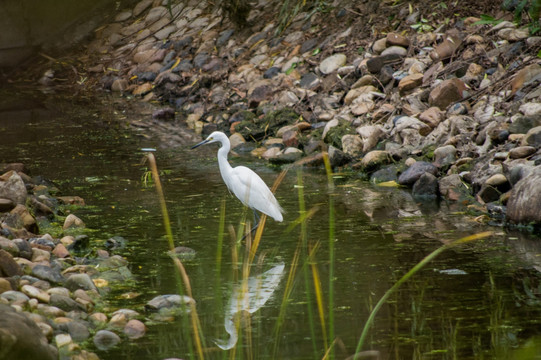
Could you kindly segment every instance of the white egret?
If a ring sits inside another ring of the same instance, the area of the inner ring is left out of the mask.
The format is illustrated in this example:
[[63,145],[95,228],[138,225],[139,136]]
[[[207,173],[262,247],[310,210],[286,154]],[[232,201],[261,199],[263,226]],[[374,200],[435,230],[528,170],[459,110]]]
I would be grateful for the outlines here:
[[227,157],[230,150],[230,142],[227,136],[223,132],[215,131],[208,136],[205,140],[193,146],[192,149],[196,148],[202,145],[217,142],[221,144],[220,148],[217,155],[220,172],[227,187],[243,204],[253,210],[256,223],[252,231],[257,227],[259,222],[256,210],[261,212],[271,217],[276,221],[280,222],[284,220],[282,214],[283,211],[273,194],[263,180],[252,170],[244,166],[238,166],[234,168],[228,162]]

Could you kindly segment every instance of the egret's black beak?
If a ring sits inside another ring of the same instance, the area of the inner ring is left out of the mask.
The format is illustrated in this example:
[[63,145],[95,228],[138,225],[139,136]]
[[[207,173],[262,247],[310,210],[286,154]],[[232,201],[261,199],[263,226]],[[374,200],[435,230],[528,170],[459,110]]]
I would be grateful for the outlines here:
[[207,139],[205,140],[204,140],[197,144],[191,147],[191,149],[194,149],[209,142],[210,140],[211,139]]

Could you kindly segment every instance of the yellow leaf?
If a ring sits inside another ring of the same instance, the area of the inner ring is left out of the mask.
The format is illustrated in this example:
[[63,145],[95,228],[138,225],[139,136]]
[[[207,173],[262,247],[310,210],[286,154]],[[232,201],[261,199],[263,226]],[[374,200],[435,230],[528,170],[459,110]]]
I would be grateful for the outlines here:
[[177,58],[175,62],[171,68],[171,70],[175,69],[178,65],[180,62],[180,58]]
[[378,182],[377,186],[384,187],[398,187],[400,186],[397,182],[393,180],[394,181],[390,181],[379,183]]

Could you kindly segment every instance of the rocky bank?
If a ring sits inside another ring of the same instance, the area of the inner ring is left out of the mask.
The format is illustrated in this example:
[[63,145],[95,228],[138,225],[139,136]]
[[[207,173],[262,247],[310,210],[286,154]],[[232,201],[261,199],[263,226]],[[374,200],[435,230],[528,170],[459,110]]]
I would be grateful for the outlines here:
[[[481,11],[453,16],[459,10],[383,3],[377,9],[372,7],[372,1],[335,3],[327,8],[308,9],[280,22],[280,3],[262,1],[253,5],[245,28],[239,29],[211,2],[201,1],[174,2],[169,10],[166,1],[142,0],[131,9],[120,9],[109,23],[97,29],[84,54],[68,55],[80,59],[72,76],[61,76],[65,62],[49,58],[38,82],[45,88],[70,86],[110,91],[133,101],[151,103],[155,110],[145,121],[132,121],[132,125],[146,131],[169,131],[186,126],[202,137],[217,129],[229,134],[235,152],[246,152],[278,166],[292,163],[299,166],[321,167],[326,154],[334,168],[360,175],[373,182],[409,187],[418,201],[449,201],[471,206],[509,224],[541,225],[541,208],[541,38],[509,21],[513,14],[502,13],[502,21],[480,21]],[[124,339],[135,339],[145,334],[144,316],[125,308],[109,314],[100,311],[103,295],[111,283],[130,280],[126,261],[104,249],[89,250],[83,221],[70,212],[85,201],[75,196],[60,196],[55,186],[40,178],[29,178],[22,164],[8,164],[0,177],[0,358],[36,358],[33,353],[20,354],[21,348],[35,350],[41,359],[57,358],[97,359],[97,354],[81,349],[79,344],[91,339],[96,349],[104,350]],[[172,310],[194,300],[166,294],[146,304],[163,318],[174,316]],[[41,223],[59,223],[59,236],[41,233]]]
[[[115,237],[106,241],[107,249],[97,249],[91,235],[86,235],[84,222],[73,213],[86,203],[79,196],[63,196],[55,185],[39,176],[29,177],[23,163],[0,165],[3,170],[0,179],[0,360],[98,359],[97,355],[87,349],[92,348],[104,351],[112,348],[122,341],[131,341],[143,337],[146,332],[145,321],[169,321],[185,313],[186,305],[194,301],[189,297],[172,294],[159,295],[148,302],[143,309],[111,308],[105,297],[114,288],[135,286],[127,261],[118,255],[113,255],[114,249],[122,244],[123,238]],[[135,291],[126,291],[125,296],[134,296]]]
[[[428,10],[403,4],[392,7],[384,3],[370,14],[370,2],[352,3],[334,3],[332,7],[301,12],[289,19],[289,25],[284,28],[276,15],[281,3],[260,2],[249,12],[247,28],[239,29],[212,4],[207,2],[174,2],[169,12],[165,1],[142,0],[132,9],[120,10],[112,22],[96,30],[96,37],[88,46],[88,72],[98,87],[135,100],[157,104],[157,109],[149,120],[132,124],[149,129],[155,121],[185,126],[204,136],[219,129],[230,135],[233,149],[238,152],[248,152],[273,164],[294,163],[301,166],[322,166],[323,154],[328,154],[332,165],[357,173],[376,183],[394,181],[399,185],[410,187],[418,199],[439,199],[473,205],[512,224],[541,225],[541,198],[538,172],[541,159],[541,57],[541,37],[530,35],[528,29],[511,22],[513,14],[502,12],[500,21],[480,21],[481,13],[460,17],[443,17],[444,7],[430,14],[443,14],[431,26],[427,24]],[[55,80],[41,78],[46,84]]]

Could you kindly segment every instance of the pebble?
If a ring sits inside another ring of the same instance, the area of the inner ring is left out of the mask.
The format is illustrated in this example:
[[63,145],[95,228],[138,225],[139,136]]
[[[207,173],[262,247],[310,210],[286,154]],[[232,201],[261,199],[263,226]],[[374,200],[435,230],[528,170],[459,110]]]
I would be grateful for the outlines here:
[[378,150],[374,150],[367,153],[363,158],[360,163],[361,168],[366,172],[370,172],[378,169],[384,165],[389,164],[393,161],[390,155],[387,151]]
[[411,186],[426,172],[427,172],[433,175],[436,175],[438,171],[437,167],[433,164],[422,161],[418,161],[413,164],[405,171],[399,176],[398,181],[399,185],[406,185]]
[[133,320],[128,321],[123,330],[124,334],[130,339],[136,339],[140,338],[144,336],[146,332],[146,326],[140,321],[136,319],[131,319]]
[[393,56],[406,57],[408,52],[407,53],[407,49],[401,46],[389,46],[391,47],[387,47],[381,54],[383,56]]
[[327,58],[322,61],[319,66],[319,70],[324,74],[329,74],[335,71],[340,67],[345,65],[347,59],[346,55],[342,54],[334,54]]
[[532,146],[520,146],[509,151],[509,158],[514,159],[525,158],[535,153],[536,152],[536,148]]
[[84,228],[85,226],[84,222],[74,214],[69,214],[66,218],[64,222],[63,229],[65,230],[71,228]]
[[93,343],[99,350],[106,351],[111,349],[120,343],[121,341],[120,337],[113,332],[106,330],[100,330],[93,336]]
[[437,86],[430,92],[429,97],[429,104],[430,104],[439,108],[442,110],[446,110],[447,107],[453,103],[461,101],[467,94],[466,87],[464,83],[460,80],[456,78],[446,80]]

